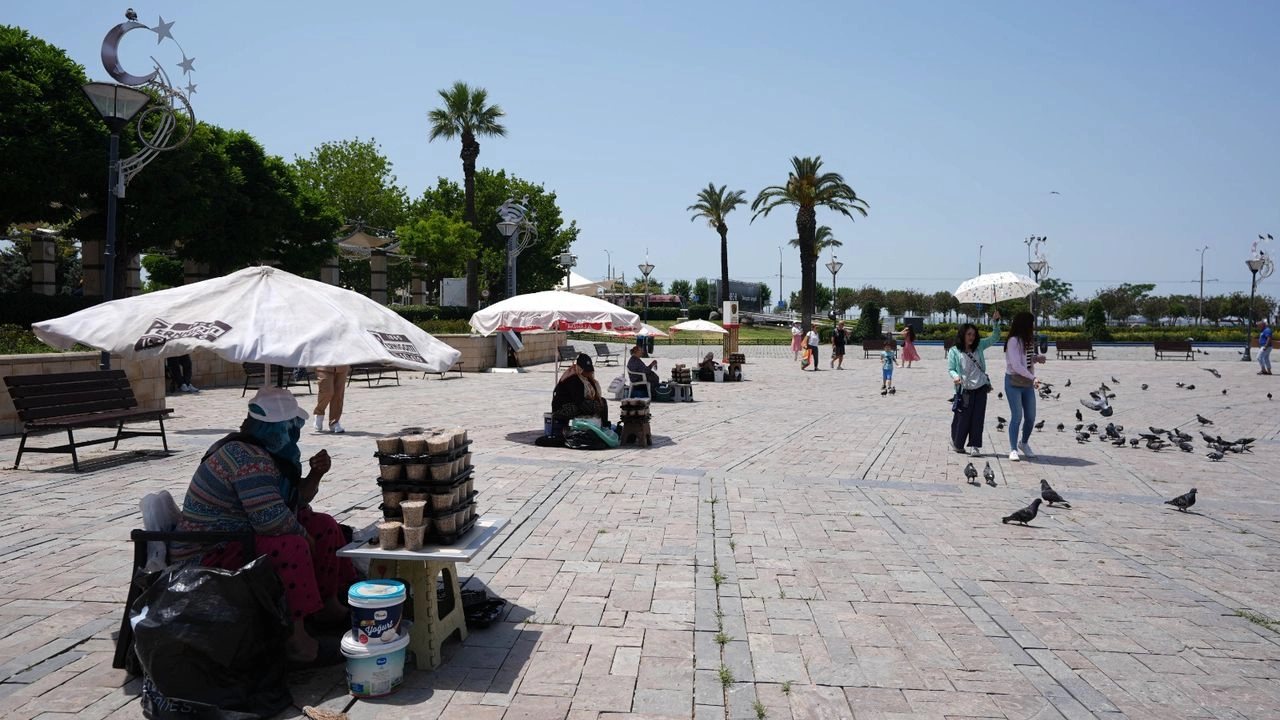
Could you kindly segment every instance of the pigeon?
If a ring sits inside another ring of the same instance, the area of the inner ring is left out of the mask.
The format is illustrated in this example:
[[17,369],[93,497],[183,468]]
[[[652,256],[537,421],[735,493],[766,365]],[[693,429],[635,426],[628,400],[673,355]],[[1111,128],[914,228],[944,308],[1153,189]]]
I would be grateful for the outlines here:
[[1272,393],[1268,392],[1266,396],[1269,401],[1272,400]]
[[881,392],[880,393],[881,396],[887,396],[888,392],[887,388],[882,388]]
[[1216,378],[1221,378],[1221,374],[1216,369],[1212,368],[1201,368],[1204,370],[1212,374]]
[[1064,384],[1064,387],[1070,387],[1071,385],[1071,380],[1069,379],[1068,378]]
[[1038,508],[1042,501],[1040,498],[1036,498],[1026,507],[1016,511],[1002,518],[1002,523],[1006,524],[1012,521],[1025,525],[1036,517],[1038,513]]
[[1171,435],[1177,437],[1179,441],[1184,441],[1188,442],[1193,440],[1193,436],[1177,428],[1176,428],[1171,431]]
[[125,17],[130,21],[136,22],[138,17],[137,13],[131,7],[126,9]]
[[1122,436],[1118,436],[1112,441],[1112,445],[1116,447],[1123,447],[1126,443],[1126,439]]
[[1221,392],[1223,396],[1227,395],[1228,391],[1226,388],[1223,388]]
[[1144,391],[1148,390],[1148,384],[1144,383],[1140,385],[1140,389]]
[[1113,412],[1106,395],[1091,393],[1090,399],[1081,399],[1080,403],[1087,408],[1100,413],[1105,417],[1109,417]]
[[1054,395],[1054,399],[1057,400],[1059,400],[1061,395],[1061,393],[1058,393]]
[[1041,431],[1045,423],[1043,419],[1034,424],[1034,429],[1037,431]]
[[1200,415],[1201,414],[1196,414],[1196,418],[1198,422],[1202,425],[1214,425],[1213,421]]
[[1176,382],[1175,385],[1179,388],[1183,388],[1185,387],[1185,383],[1181,382]]
[[1110,377],[1111,381],[1115,384],[1119,384],[1119,381],[1113,376]]
[[890,395],[896,395],[896,387],[889,387],[888,391]]
[[1165,502],[1164,504],[1172,505],[1182,512],[1186,512],[1186,509],[1194,505],[1196,501],[1196,488],[1192,488],[1188,493],[1179,496]]
[[1201,429],[1200,434],[1202,438],[1206,443],[1211,445],[1219,441],[1219,439],[1209,435]]
[[1062,423],[1058,423],[1056,427],[1057,431],[1062,432],[1064,431],[1065,427],[1066,426]]
[[1097,423],[1091,423],[1085,427],[1087,430],[1092,433],[1097,431],[1098,427]]
[[989,486],[995,487],[996,486],[994,473],[990,466],[989,460],[985,465],[983,472],[983,476]]
[[1004,396],[1002,391],[999,391],[998,394],[998,399],[1003,399]]
[[1194,452],[1195,448],[1190,442],[1182,441],[1178,443],[1178,447],[1183,451],[1189,453]]
[[1075,415],[1076,419],[1079,423],[1083,421],[1083,416],[1080,410],[1076,408]]
[[1136,448],[1140,442],[1140,438],[1132,438],[1128,440],[1130,447]]
[[1078,423],[1074,426],[1074,430],[1078,432],[1084,429],[1084,424],[1082,423]]
[[1072,506],[1062,498],[1060,494],[1053,489],[1045,479],[1040,479],[1041,494],[1041,498],[1051,507],[1058,503],[1065,507],[1069,508]]
[[1082,444],[1090,440],[1090,434],[1086,432],[1078,432],[1076,435],[1077,442]]
[[964,469],[965,476],[970,484],[978,485],[977,484],[976,480],[978,473],[972,462],[968,463]]
[[1147,441],[1147,448],[1157,452],[1168,446],[1168,443],[1158,438]]
[[1197,387],[1193,384],[1189,384],[1185,386],[1185,389],[1189,390],[1193,390]]
[[1224,457],[1224,453],[1219,450],[1214,450],[1206,454],[1207,458],[1214,462],[1221,461]]
[[1149,426],[1148,430],[1149,429],[1153,435],[1165,435],[1168,431],[1162,428],[1157,428],[1153,426]]

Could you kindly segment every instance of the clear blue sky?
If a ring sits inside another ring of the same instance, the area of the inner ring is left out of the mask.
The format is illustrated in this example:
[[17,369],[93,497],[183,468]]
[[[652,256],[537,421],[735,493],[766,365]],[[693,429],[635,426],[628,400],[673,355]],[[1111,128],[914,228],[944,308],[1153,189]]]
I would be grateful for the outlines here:
[[[201,120],[250,132],[271,152],[292,160],[328,140],[376,137],[412,197],[443,175],[461,179],[457,141],[428,143],[425,114],[439,103],[436,91],[458,80],[485,87],[507,113],[508,137],[482,140],[481,166],[505,169],[556,191],[564,214],[581,225],[579,273],[604,277],[608,257],[631,278],[647,252],[659,280],[718,275],[718,239],[712,229],[691,221],[685,209],[710,180],[754,195],[764,186],[784,182],[792,155],[819,155],[870,203],[871,215],[854,223],[829,213],[818,216],[842,240],[840,285],[950,289],[977,270],[980,244],[983,270],[1025,270],[1025,236],[1046,235],[1052,274],[1072,283],[1080,296],[1120,282],[1157,282],[1160,292],[1198,292],[1199,248],[1205,245],[1206,294],[1248,289],[1248,247],[1260,231],[1280,235],[1280,41],[1280,2],[1100,2],[643,2],[508,3],[507,2],[173,2],[135,5],[142,22],[174,21],[173,36],[196,62],[194,104]],[[95,79],[107,79],[97,53],[106,30],[123,19],[124,3],[49,0],[8,6],[5,19],[66,50]],[[777,297],[779,246],[783,246],[784,288],[788,294],[800,284],[793,213],[780,211],[749,224],[749,208],[729,216],[731,276],[766,281]],[[140,31],[121,50],[129,68],[152,52],[172,66],[177,50]],[[1260,292],[1280,296],[1278,276],[1260,285]]]

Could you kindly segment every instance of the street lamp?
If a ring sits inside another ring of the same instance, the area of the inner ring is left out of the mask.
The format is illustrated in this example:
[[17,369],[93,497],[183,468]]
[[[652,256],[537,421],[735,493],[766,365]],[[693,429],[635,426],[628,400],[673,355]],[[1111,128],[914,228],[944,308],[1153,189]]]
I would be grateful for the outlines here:
[[[1039,275],[1044,270],[1048,262],[1042,259],[1037,260],[1026,263],[1033,274],[1035,282],[1039,285]],[[1035,307],[1038,291],[1038,286],[1037,291],[1033,292],[1031,306],[1031,311],[1034,317],[1035,311]]]
[[835,308],[836,288],[836,278],[837,274],[844,264],[839,262],[833,254],[830,261],[826,264],[826,268],[831,272],[832,278],[832,295],[831,316],[834,321],[836,314]]
[[1198,251],[1200,255],[1200,270],[1199,293],[1199,302],[1196,326],[1199,327],[1203,316],[1204,278],[1204,253],[1210,246],[1205,246]]
[[609,292],[615,292],[613,280],[613,268],[611,258],[611,251],[608,249],[604,249],[607,255],[607,278],[609,282]]
[[526,194],[519,204],[510,198],[496,210],[502,220],[496,226],[506,240],[507,263],[506,298],[514,297],[517,293],[517,258],[520,253],[537,241],[536,214],[527,208],[528,198]]
[[647,323],[647,313],[649,301],[649,277],[655,267],[646,260],[646,261],[638,266],[639,271],[641,272],[644,278],[644,302],[643,321]]
[[1242,360],[1247,361],[1251,361],[1251,352],[1250,348],[1254,324],[1254,300],[1256,291],[1257,275],[1266,263],[1265,259],[1261,257],[1253,257],[1246,261],[1246,264],[1251,273],[1251,290],[1249,306],[1249,324],[1246,336],[1246,341]]
[[[116,233],[118,198],[124,194],[124,183],[120,171],[119,144],[120,131],[149,103],[150,95],[128,86],[102,82],[92,82],[82,86],[82,90],[104,120],[110,132],[108,190],[106,209],[106,231],[104,255],[103,301],[111,301],[114,297]],[[103,350],[100,361],[101,369],[110,369],[110,354]]]
[[577,256],[566,250],[560,254],[558,260],[560,265],[565,268],[566,275],[565,282],[565,290],[571,292],[571,268],[575,266],[577,261]]

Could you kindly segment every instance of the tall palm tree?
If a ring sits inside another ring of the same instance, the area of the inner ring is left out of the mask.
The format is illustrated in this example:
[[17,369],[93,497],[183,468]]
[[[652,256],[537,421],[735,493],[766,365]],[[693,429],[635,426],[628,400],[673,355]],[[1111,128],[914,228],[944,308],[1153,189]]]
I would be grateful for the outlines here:
[[699,191],[697,195],[698,202],[686,209],[694,213],[690,221],[705,219],[709,225],[717,231],[720,237],[721,274],[718,303],[722,306],[724,301],[728,299],[729,272],[726,215],[740,205],[746,205],[743,189],[727,192],[727,184],[718,188],[711,182],[707,187]]
[[802,279],[801,293],[803,326],[808,327],[812,321],[815,298],[817,254],[816,245],[816,207],[822,207],[833,210],[852,219],[854,211],[865,217],[869,206],[844,180],[839,173],[821,173],[822,163],[820,156],[803,158],[796,156],[791,159],[792,169],[785,185],[764,187],[752,203],[753,217],[767,216],[773,209],[786,205],[796,207],[796,225],[800,252]]
[[[475,207],[475,165],[481,148],[476,136],[506,136],[506,128],[498,121],[506,114],[498,105],[487,105],[487,90],[470,86],[458,80],[450,88],[438,90],[444,106],[429,111],[428,118],[431,125],[429,140],[461,138],[462,146],[460,157],[463,161],[465,206],[464,219],[477,231],[481,231]],[[477,298],[477,260],[469,260],[467,267],[467,301],[469,306],[475,307]]]
[[[824,250],[828,248],[837,248],[842,247],[842,241],[835,239],[832,229],[826,225],[817,227],[815,235],[815,255],[819,257]],[[799,238],[794,238],[789,241],[790,246],[798,248],[800,244]]]

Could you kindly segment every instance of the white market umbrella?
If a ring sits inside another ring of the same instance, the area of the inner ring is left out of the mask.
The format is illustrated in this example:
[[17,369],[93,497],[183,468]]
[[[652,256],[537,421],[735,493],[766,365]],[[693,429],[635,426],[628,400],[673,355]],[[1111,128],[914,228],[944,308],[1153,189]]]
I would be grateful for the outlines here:
[[1034,292],[1038,287],[1038,283],[1024,275],[1011,272],[999,272],[980,275],[963,282],[953,294],[960,303],[989,304],[1026,297]]
[[[674,332],[709,333],[728,334],[728,330],[716,324],[706,320],[694,319],[672,325],[669,329]],[[698,351],[700,355],[701,336],[699,333],[698,338]]]
[[32,325],[38,339],[63,350],[80,343],[118,354],[140,358],[163,358],[205,349],[231,362],[254,362],[287,367],[313,367],[371,363],[383,363],[437,374],[451,368],[462,354],[380,304],[360,294],[269,267],[250,267],[227,275],[187,285],[108,302],[62,317]]
[[623,331],[609,331],[603,334],[631,337],[639,335],[645,336],[664,337],[670,337],[669,334],[653,326],[646,323],[641,323],[637,329],[630,329]]
[[501,331],[559,330],[566,331],[633,331],[641,325],[639,316],[621,307],[595,297],[562,291],[550,290],[515,296],[496,303],[473,314],[468,324],[477,332],[485,336]]

